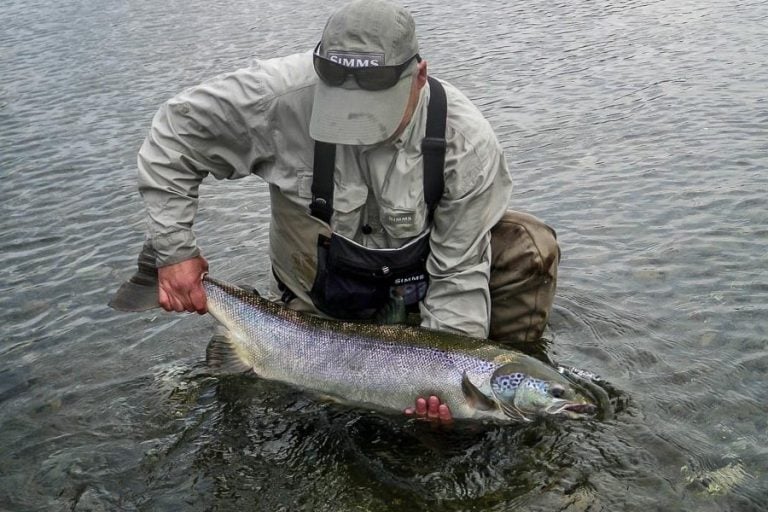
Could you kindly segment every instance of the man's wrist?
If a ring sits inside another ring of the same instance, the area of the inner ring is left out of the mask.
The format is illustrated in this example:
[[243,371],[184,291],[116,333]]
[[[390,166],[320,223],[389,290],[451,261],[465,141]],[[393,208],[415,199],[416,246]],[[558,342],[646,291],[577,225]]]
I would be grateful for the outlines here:
[[191,231],[176,231],[174,232],[157,235],[150,238],[150,242],[155,252],[157,267],[163,267],[171,265],[200,256],[200,251],[197,246],[195,238]]

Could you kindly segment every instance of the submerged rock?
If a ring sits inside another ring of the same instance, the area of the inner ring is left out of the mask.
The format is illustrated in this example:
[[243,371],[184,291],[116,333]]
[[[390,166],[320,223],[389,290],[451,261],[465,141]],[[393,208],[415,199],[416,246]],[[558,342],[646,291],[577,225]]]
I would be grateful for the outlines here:
[[697,484],[703,487],[706,494],[713,495],[723,495],[731,491],[733,488],[754,477],[746,472],[741,462],[735,462],[714,470],[693,470],[688,465],[681,467],[681,473],[687,485]]

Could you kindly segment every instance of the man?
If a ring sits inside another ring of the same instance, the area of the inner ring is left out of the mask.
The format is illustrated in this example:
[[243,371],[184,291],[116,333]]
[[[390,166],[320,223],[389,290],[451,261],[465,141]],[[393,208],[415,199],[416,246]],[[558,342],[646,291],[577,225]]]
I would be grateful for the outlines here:
[[[139,187],[147,208],[149,240],[157,256],[160,304],[168,311],[206,313],[206,301],[200,278],[209,265],[198,249],[193,231],[199,183],[209,174],[219,179],[234,179],[256,174],[269,183],[271,200],[270,253],[274,276],[269,295],[293,308],[340,318],[371,318],[393,302],[419,312],[422,326],[486,338],[491,326],[491,231],[505,214],[512,186],[504,156],[491,127],[469,100],[449,84],[427,79],[427,61],[419,57],[414,21],[404,8],[385,0],[355,0],[331,15],[314,52],[259,62],[255,66],[220,76],[183,92],[160,108],[139,154]],[[532,223],[514,221],[514,234],[501,236],[502,244],[517,247],[515,258],[532,246],[537,258],[552,260],[553,244],[544,255],[531,240]],[[551,301],[541,307],[541,290],[526,291],[530,284],[513,292],[537,303],[533,317],[527,304],[523,322],[543,328]],[[433,397],[417,401],[415,413],[449,418],[449,411]],[[550,272],[544,295],[553,293],[556,263],[548,262]],[[432,111],[431,99],[444,96],[448,112]],[[436,147],[436,156],[426,163],[424,155]],[[432,133],[432,147],[422,145],[427,133]],[[518,266],[525,282],[532,270]],[[521,246],[515,239],[522,233],[528,237]]]

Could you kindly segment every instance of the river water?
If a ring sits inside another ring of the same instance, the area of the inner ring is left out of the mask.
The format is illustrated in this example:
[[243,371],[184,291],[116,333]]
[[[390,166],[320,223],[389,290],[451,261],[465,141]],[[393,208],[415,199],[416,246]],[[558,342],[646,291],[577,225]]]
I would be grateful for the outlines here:
[[[516,188],[510,206],[537,214],[557,229],[563,254],[548,351],[555,360],[600,374],[620,396],[615,417],[601,421],[474,427],[438,432],[421,423],[327,403],[294,389],[248,377],[210,375],[203,361],[213,327],[211,318],[155,312],[122,315],[105,307],[120,282],[132,273],[143,238],[142,208],[135,184],[135,155],[157,107],[173,94],[208,77],[245,66],[250,60],[312,49],[335,2],[238,0],[123,0],[81,1],[3,0],[0,36],[0,290],[0,509],[12,511],[299,510],[519,510],[610,511],[624,510],[759,511],[768,502],[768,315],[768,4],[762,0],[626,0],[413,2],[422,51],[432,73],[459,86],[491,120],[505,149]],[[265,185],[256,179],[204,184],[197,232],[217,277],[263,286],[269,273],[266,245],[269,203]]]

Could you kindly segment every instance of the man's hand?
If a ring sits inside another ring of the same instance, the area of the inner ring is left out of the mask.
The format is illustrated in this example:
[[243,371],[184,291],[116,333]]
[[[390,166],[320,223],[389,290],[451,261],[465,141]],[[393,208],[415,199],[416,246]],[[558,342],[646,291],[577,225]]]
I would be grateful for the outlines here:
[[410,407],[405,409],[404,413],[409,416],[414,416],[421,419],[424,419],[444,425],[450,425],[453,421],[452,415],[448,406],[441,403],[438,397],[433,395],[426,400],[422,397],[418,397],[413,408]]
[[202,275],[208,271],[208,262],[201,256],[200,256],[174,264],[158,268],[159,294],[158,298],[161,307],[167,311],[181,312],[185,311],[203,314],[207,313],[206,296],[202,284]]

